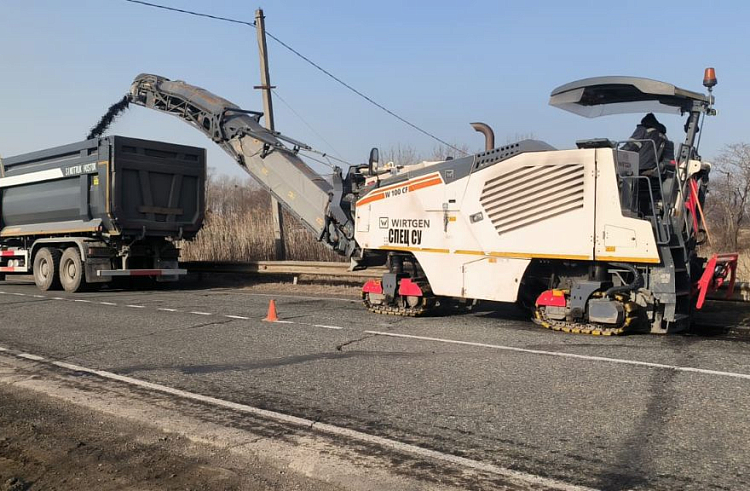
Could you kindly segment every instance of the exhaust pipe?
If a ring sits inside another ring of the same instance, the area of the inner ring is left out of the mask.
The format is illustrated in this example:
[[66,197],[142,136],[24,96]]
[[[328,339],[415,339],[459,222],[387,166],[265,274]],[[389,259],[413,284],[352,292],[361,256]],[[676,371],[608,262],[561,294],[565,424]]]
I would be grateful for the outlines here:
[[478,132],[482,133],[485,137],[485,150],[487,151],[492,150],[495,146],[494,141],[494,133],[490,126],[484,123],[478,122],[474,123],[471,123],[471,127]]

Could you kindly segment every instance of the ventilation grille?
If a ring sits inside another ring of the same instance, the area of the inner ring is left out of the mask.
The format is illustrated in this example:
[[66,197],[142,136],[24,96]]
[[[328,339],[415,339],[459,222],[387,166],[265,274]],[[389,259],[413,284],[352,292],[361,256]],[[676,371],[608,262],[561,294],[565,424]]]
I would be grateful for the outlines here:
[[489,180],[485,183],[480,199],[481,203],[499,234],[507,232],[533,224],[583,207],[584,203],[584,166],[579,164],[524,166]]
[[509,158],[521,152],[520,144],[516,143],[497,148],[476,155],[475,171],[481,168],[501,161]]

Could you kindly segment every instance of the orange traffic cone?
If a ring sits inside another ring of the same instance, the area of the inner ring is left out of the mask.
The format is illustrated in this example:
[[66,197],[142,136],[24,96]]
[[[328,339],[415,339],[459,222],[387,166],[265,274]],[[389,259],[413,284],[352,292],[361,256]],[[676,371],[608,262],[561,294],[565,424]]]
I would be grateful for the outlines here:
[[263,321],[271,322],[275,322],[278,321],[278,318],[276,309],[275,300],[271,299],[269,303],[268,312],[266,318],[263,319]]

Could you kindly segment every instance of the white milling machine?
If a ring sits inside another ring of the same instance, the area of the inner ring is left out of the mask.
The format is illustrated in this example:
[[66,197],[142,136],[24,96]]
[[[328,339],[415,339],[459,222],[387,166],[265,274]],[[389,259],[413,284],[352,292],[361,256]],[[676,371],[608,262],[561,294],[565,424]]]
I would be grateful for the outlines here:
[[379,168],[377,151],[373,149],[369,164],[350,167],[345,178],[338,168],[330,184],[308,167],[298,154],[313,149],[258,124],[263,114],[244,110],[200,88],[152,75],[139,75],[131,88],[131,102],[175,115],[204,131],[323,241],[348,258],[356,269],[387,265],[389,272],[363,286],[364,304],[373,312],[410,316],[438,312],[450,304],[480,300],[523,303],[532,309],[535,323],[555,330],[610,335],[639,329],[660,334],[688,328],[695,307],[700,308],[707,292],[727,281],[732,289],[737,255],[718,255],[707,261],[696,256],[696,247],[705,237],[702,209],[710,165],[701,161],[696,143],[701,117],[715,114],[711,89],[717,82],[712,68],[707,70],[704,82],[710,94],[687,91],[662,82],[634,77],[604,77],[581,80],[554,89],[549,104],[589,117],[618,113],[658,112],[687,115],[685,139],[672,161],[659,162],[651,177],[639,174],[639,153],[622,150],[622,143],[603,139],[577,141],[577,149],[557,150],[544,142],[527,140],[493,149],[491,130],[483,124],[474,125],[487,137],[487,151],[466,157],[411,165],[388,164]]

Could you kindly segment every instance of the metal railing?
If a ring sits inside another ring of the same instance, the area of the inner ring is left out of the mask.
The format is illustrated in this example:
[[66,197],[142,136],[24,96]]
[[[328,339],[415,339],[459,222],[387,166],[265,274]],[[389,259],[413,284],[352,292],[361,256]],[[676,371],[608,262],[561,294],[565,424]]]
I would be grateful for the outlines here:
[[617,175],[620,180],[633,180],[636,182],[645,178],[645,184],[648,189],[652,215],[651,222],[657,236],[657,243],[660,245],[667,245],[671,240],[671,231],[669,225],[669,219],[673,205],[671,198],[668,200],[665,195],[663,183],[664,169],[661,161],[661,157],[654,141],[650,139],[628,139],[616,142],[613,153],[615,161],[615,167],[619,170],[619,157],[618,152],[625,144],[630,143],[648,144],[652,145],[656,162],[656,177],[659,187],[659,196],[662,208],[662,212],[660,215],[656,207],[656,203],[651,186],[651,179],[647,176],[640,175],[640,166],[637,174],[632,176]]
[[382,267],[370,268],[366,270],[350,271],[350,264],[346,262],[298,261],[253,261],[251,262],[184,262],[179,265],[193,273],[244,274],[283,274],[300,275],[304,274],[322,276],[334,276],[344,278],[370,278],[379,277],[388,270]]

